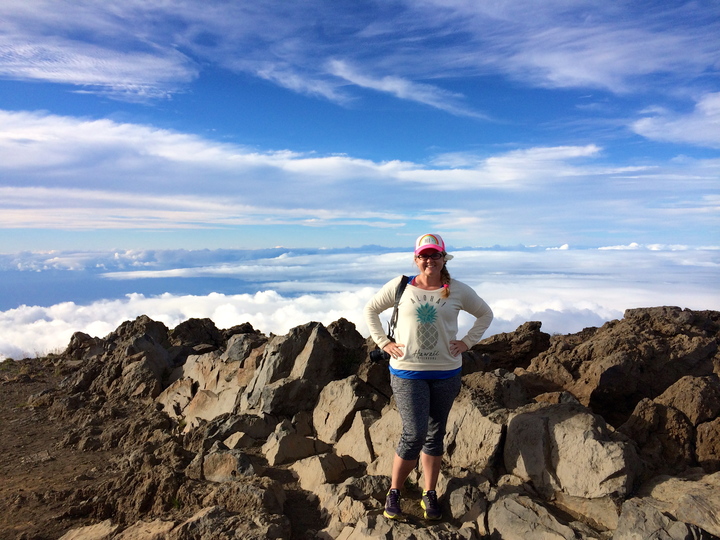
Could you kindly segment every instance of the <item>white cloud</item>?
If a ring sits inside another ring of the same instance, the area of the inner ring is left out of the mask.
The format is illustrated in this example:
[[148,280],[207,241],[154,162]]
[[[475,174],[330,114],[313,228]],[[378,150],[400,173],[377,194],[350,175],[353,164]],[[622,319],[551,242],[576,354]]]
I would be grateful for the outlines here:
[[634,122],[631,127],[638,134],[653,140],[688,144],[713,148],[720,148],[720,92],[703,95],[697,102],[693,111],[687,114],[680,114],[660,109],[653,109],[649,111],[651,115]]
[[[201,62],[256,75],[297,92],[320,96],[343,104],[352,99],[339,75],[352,83],[462,115],[477,115],[442,87],[442,79],[502,73],[532,85],[556,87],[601,87],[618,93],[641,88],[655,75],[669,77],[677,84],[688,84],[716,67],[719,58],[717,10],[706,5],[694,10],[692,3],[635,8],[634,4],[507,1],[498,3],[437,0],[397,3],[390,9],[311,1],[300,4],[271,1],[256,4],[185,0],[169,3],[146,1],[76,3],[69,0],[5,0],[0,7],[0,32],[6,36],[0,47],[0,73],[13,77],[88,85],[88,89],[154,96],[174,91],[196,76]],[[342,59],[346,66],[339,71],[334,59]]]
[[[355,226],[398,228],[414,222],[419,227],[454,231],[467,238],[492,238],[499,243],[527,242],[586,243],[581,237],[554,236],[568,230],[592,230],[612,222],[633,234],[640,222],[646,230],[667,229],[671,217],[675,236],[646,237],[642,240],[708,244],[688,238],[676,226],[682,225],[695,236],[710,230],[718,206],[714,192],[720,161],[675,158],[666,163],[619,166],[596,165],[605,158],[603,149],[595,144],[555,146],[504,150],[493,155],[442,154],[429,164],[395,160],[380,162],[343,155],[304,154],[285,150],[262,151],[145,125],[24,112],[0,111],[0,226],[8,228],[95,229],[180,229],[235,228],[248,225]],[[584,224],[577,229],[577,208],[582,205]],[[391,205],[378,204],[378,194],[395,202]]]
[[[221,277],[246,282],[255,292],[244,294],[175,295],[171,294],[143,295],[129,292],[123,297],[95,300],[83,305],[65,302],[48,306],[22,306],[0,312],[0,355],[16,357],[65,348],[73,332],[80,331],[102,337],[125,321],[145,314],[172,327],[191,317],[210,317],[221,329],[248,321],[261,332],[283,334],[293,327],[313,320],[327,324],[342,317],[354,322],[361,333],[368,335],[361,313],[366,301],[387,280],[400,273],[412,274],[413,268],[410,252],[347,251],[295,253],[290,250],[262,250],[255,258],[251,252],[171,252],[71,253],[19,254],[0,258],[0,269],[17,264],[34,273],[45,268],[87,269],[99,266],[110,268],[114,293],[126,290],[122,280],[157,277]],[[541,320],[545,332],[571,333],[621,316],[625,309],[673,304],[684,308],[720,310],[719,282],[720,248],[705,250],[638,246],[632,249],[541,249],[459,250],[451,263],[452,276],[471,285],[492,307],[496,316],[489,333],[508,332],[529,320]],[[77,279],[89,280],[87,272],[80,272]],[[463,329],[469,327],[470,321],[463,318]]]
[[464,96],[444,90],[435,86],[418,83],[396,76],[373,77],[359,73],[344,61],[332,59],[329,63],[329,69],[332,74],[360,87],[388,93],[402,99],[418,102],[450,113],[459,116],[466,116],[483,119],[487,119],[487,116],[471,110],[462,106],[461,101]]

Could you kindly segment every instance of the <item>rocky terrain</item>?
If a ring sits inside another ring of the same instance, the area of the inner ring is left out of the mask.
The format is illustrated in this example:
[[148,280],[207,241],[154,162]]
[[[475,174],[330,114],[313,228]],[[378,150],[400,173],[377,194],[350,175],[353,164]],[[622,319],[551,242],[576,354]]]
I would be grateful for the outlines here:
[[660,307],[626,311],[624,318],[576,334],[549,336],[537,322],[527,322],[514,332],[492,336],[465,354],[463,388],[451,414],[446,440],[447,452],[438,490],[445,513],[442,522],[424,522],[419,507],[420,470],[413,472],[404,491],[405,522],[390,522],[381,515],[391,461],[400,427],[389,386],[387,366],[369,361],[371,346],[346,319],[328,325],[309,323],[280,336],[263,334],[247,324],[221,331],[209,320],[190,319],[172,330],[146,317],[127,322],[101,340],[77,332],[62,355],[0,363],[0,509],[0,539],[27,539],[363,539],[710,539],[720,537],[720,313]]

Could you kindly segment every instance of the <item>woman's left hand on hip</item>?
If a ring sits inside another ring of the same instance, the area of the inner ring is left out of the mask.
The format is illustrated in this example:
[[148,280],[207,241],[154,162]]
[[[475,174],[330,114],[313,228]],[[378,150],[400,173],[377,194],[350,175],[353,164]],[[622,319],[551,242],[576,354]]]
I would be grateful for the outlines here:
[[463,341],[459,340],[451,340],[449,346],[449,350],[453,356],[457,356],[468,350],[468,346]]

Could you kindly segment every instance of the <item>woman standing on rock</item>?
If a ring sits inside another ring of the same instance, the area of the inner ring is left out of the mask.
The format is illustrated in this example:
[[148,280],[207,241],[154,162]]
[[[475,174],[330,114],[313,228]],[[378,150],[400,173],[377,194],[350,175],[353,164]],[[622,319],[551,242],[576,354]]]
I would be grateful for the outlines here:
[[[461,386],[462,353],[478,342],[492,321],[493,315],[489,306],[467,285],[451,278],[445,264],[453,257],[446,253],[444,241],[438,234],[425,234],[418,238],[415,245],[414,260],[420,274],[411,278],[400,299],[395,334],[397,342],[390,339],[383,329],[379,314],[394,306],[396,293],[403,277],[397,277],[383,286],[366,305],[364,313],[372,338],[390,357],[391,385],[403,426],[393,463],[390,489],[387,495],[384,514],[389,519],[401,519],[400,490],[420,458],[425,482],[421,504],[426,519],[441,519],[441,512],[435,490],[444,451],[443,443],[448,415]],[[463,309],[477,318],[463,339],[457,340],[458,314]]]

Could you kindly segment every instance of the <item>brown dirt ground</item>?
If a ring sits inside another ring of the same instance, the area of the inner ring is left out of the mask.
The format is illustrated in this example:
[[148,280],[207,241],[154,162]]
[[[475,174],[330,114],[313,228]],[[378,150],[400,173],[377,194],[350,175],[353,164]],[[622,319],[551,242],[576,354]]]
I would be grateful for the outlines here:
[[27,405],[30,396],[56,385],[66,375],[59,370],[49,368],[47,361],[27,359],[17,362],[10,360],[0,363],[0,479],[0,539],[57,539],[69,529],[90,523],[72,515],[81,504],[76,495],[110,472],[110,452],[83,452],[59,446],[67,428],[51,419],[46,408],[34,409]]
[[[29,397],[54,387],[73,370],[54,367],[52,361],[47,359],[27,359],[20,361],[8,360],[0,363],[0,540],[56,540],[69,530],[98,522],[83,511],[86,496],[89,500],[99,491],[98,486],[117,473],[113,459],[122,455],[120,450],[83,452],[60,444],[69,429],[67,421],[59,422],[50,417],[47,407],[34,408],[27,405]],[[298,488],[296,480],[283,468],[268,468],[267,474],[284,484],[288,498],[285,505],[285,512],[292,524],[292,539],[314,538],[314,532],[325,526],[315,502],[308,501],[307,494]]]

